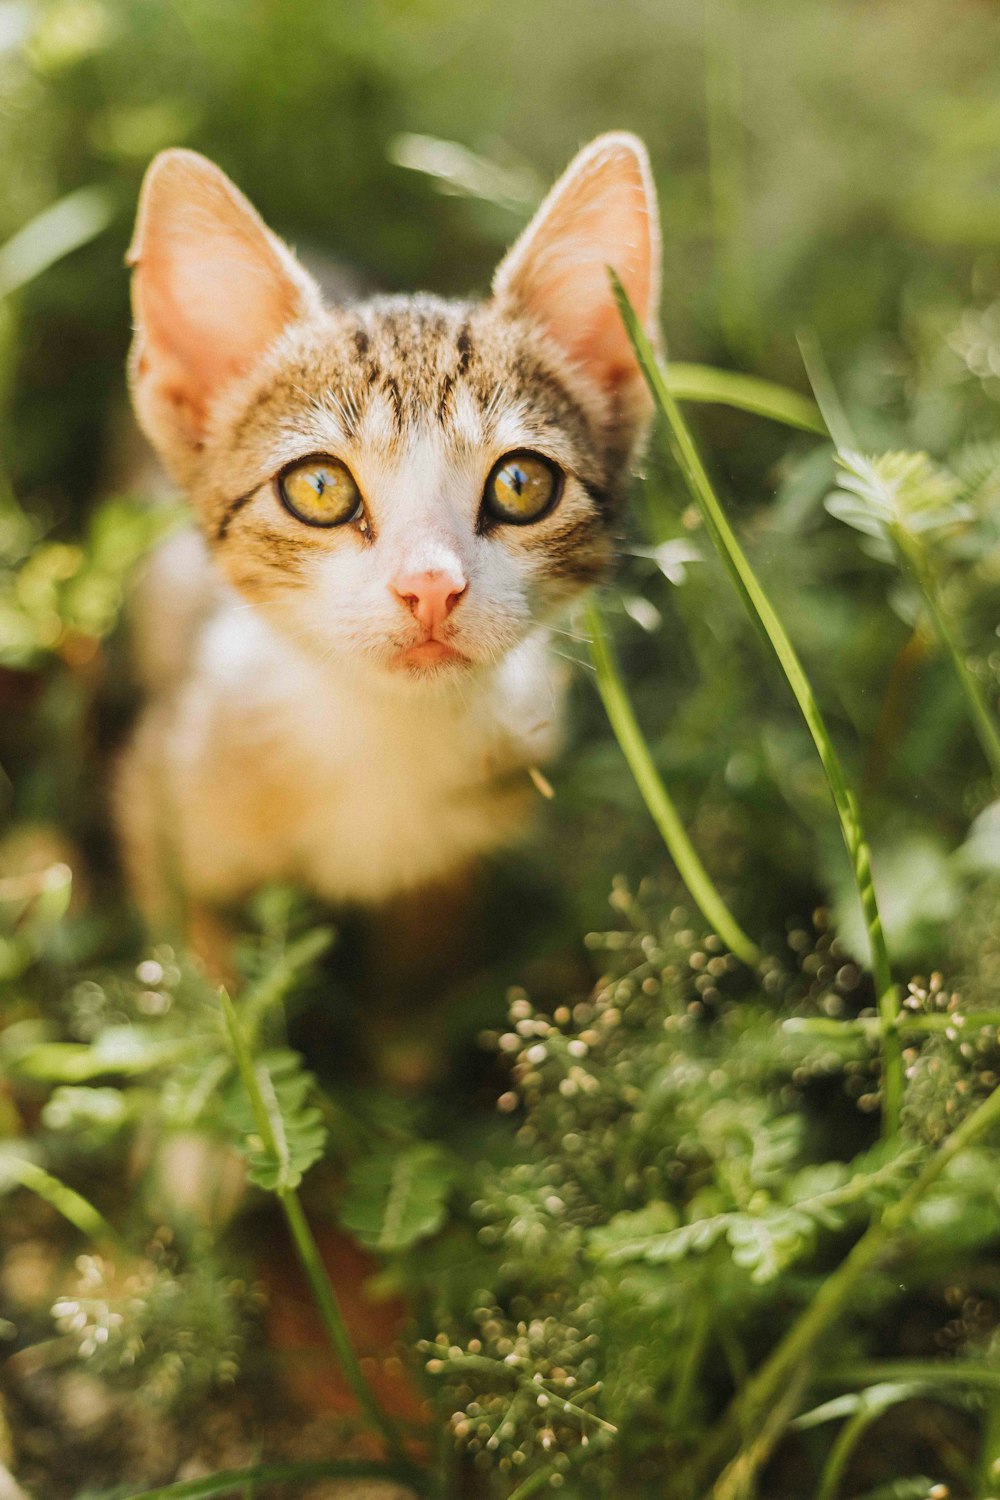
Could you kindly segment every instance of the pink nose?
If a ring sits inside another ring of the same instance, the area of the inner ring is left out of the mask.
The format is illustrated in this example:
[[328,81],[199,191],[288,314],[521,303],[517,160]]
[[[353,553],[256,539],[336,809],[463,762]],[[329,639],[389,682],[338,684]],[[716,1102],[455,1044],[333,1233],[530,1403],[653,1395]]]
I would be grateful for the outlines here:
[[467,590],[466,580],[461,575],[446,571],[436,570],[410,574],[396,579],[391,586],[392,590],[420,624],[432,633],[440,626],[460,601]]

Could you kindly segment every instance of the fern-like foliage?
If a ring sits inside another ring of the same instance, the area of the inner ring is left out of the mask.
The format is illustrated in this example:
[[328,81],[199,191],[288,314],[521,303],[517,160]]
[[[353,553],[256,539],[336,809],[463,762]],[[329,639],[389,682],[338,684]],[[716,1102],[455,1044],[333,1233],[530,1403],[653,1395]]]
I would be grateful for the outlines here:
[[826,500],[827,512],[862,533],[890,541],[898,531],[914,534],[953,528],[972,519],[972,507],[962,499],[963,482],[922,452],[889,452],[870,458],[848,450],[838,452],[839,486]]
[[659,1233],[642,1233],[639,1221],[648,1210],[618,1216],[590,1237],[589,1252],[610,1265],[641,1261],[654,1266],[679,1261],[708,1251],[726,1241],[734,1265],[748,1272],[753,1282],[760,1285],[772,1281],[797,1261],[814,1252],[822,1231],[840,1231],[859,1216],[870,1216],[882,1202],[899,1195],[919,1155],[911,1149],[890,1151],[880,1146],[853,1163],[831,1163],[801,1170],[788,1183],[783,1201],[760,1195],[754,1211],[730,1211],[699,1218]]
[[308,1169],[323,1156],[327,1135],[320,1109],[313,1102],[315,1079],[303,1066],[301,1056],[288,1048],[264,1053],[252,1061],[253,1077],[265,1110],[268,1129],[264,1129],[242,1075],[234,1080],[225,1113],[247,1158],[249,1181],[269,1192],[283,1193],[297,1188]]

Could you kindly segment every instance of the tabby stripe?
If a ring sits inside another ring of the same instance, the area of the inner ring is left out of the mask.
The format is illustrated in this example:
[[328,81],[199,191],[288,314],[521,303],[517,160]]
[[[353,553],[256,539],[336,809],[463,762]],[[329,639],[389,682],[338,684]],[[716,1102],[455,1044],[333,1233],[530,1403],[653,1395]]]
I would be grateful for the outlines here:
[[255,484],[249,491],[229,502],[217,526],[215,536],[216,542],[221,542],[225,540],[232,521],[242,508],[253,499],[261,487],[260,484]]

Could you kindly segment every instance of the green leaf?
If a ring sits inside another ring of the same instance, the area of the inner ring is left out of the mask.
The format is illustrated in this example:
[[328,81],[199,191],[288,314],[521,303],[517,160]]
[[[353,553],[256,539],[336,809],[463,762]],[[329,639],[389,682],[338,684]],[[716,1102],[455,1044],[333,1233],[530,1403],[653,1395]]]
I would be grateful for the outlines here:
[[340,1215],[342,1222],[365,1247],[385,1253],[399,1252],[436,1233],[444,1221],[447,1198],[457,1179],[457,1162],[439,1146],[428,1143],[418,1143],[399,1151],[390,1152],[358,1162],[351,1171]]
[[220,1471],[207,1477],[185,1480],[141,1492],[117,1490],[102,1492],[91,1500],[209,1500],[213,1497],[232,1496],[242,1490],[245,1494],[247,1485],[303,1482],[320,1478],[401,1480],[411,1486],[420,1476],[407,1470],[404,1475],[392,1464],[361,1460],[329,1460],[308,1462],[269,1463],[241,1469]]
[[250,1181],[268,1191],[283,1193],[297,1187],[308,1169],[323,1156],[327,1135],[320,1109],[310,1102],[315,1085],[314,1076],[304,1068],[300,1054],[284,1049],[262,1054],[252,1064],[257,1089],[267,1116],[269,1129],[266,1135],[261,1129],[252,1100],[241,1078],[235,1078],[226,1111],[230,1123],[243,1140],[243,1148],[248,1159]]
[[125,1024],[106,1028],[92,1044],[53,1042],[44,1042],[10,1055],[7,1065],[13,1075],[45,1082],[80,1083],[105,1075],[136,1076],[178,1063],[190,1054],[194,1044],[186,1039],[160,1040],[151,1028]]
[[[670,1234],[679,1228],[679,1214],[673,1206],[663,1201],[653,1201],[640,1210],[619,1212],[607,1223],[594,1229],[587,1238],[588,1251],[599,1259],[614,1258],[616,1252],[628,1251],[637,1245],[641,1246],[653,1238]],[[629,1259],[633,1256],[627,1253],[619,1257]]]
[[836,461],[841,470],[840,487],[827,498],[826,507],[830,514],[863,533],[891,541],[895,526],[914,533],[956,526],[972,518],[972,508],[957,499],[964,488],[961,481],[935,463],[923,452],[889,452],[870,458],[849,450],[837,453]]
[[124,1093],[114,1087],[90,1087],[65,1085],[57,1088],[46,1103],[42,1112],[42,1122],[49,1130],[73,1132],[75,1136],[88,1136],[98,1140],[111,1138],[128,1120],[130,1113],[128,1101]]
[[723,404],[761,416],[792,427],[826,436],[826,425],[815,402],[798,392],[759,377],[697,364],[670,362],[666,373],[667,387],[676,400]]
[[849,1392],[825,1402],[821,1405],[799,1415],[790,1425],[795,1429],[801,1431],[833,1421],[851,1417],[863,1412],[881,1412],[896,1404],[917,1398],[929,1392],[936,1395],[940,1393],[940,1384],[932,1378],[924,1381],[896,1382],[883,1382],[870,1386],[863,1390]]
[[93,239],[110,224],[115,205],[107,188],[85,187],[69,194],[43,210],[0,248],[0,297],[7,296],[40,274],[61,258]]
[[647,335],[618,277],[609,267],[610,280],[619,311],[655,405],[665,421],[670,451],[700,512],[707,531],[757,631],[773,653],[796,700],[816,748],[826,776],[852,866],[869,933],[873,970],[883,1028],[884,1079],[883,1100],[883,1132],[890,1136],[897,1128],[903,1088],[902,1052],[894,1029],[899,1006],[871,873],[871,859],[855,793],[850,786],[801,660],[731,527]]
[[83,1233],[96,1242],[114,1244],[118,1240],[115,1231],[99,1211],[77,1192],[50,1174],[31,1158],[30,1148],[25,1148],[18,1142],[0,1143],[0,1195],[19,1185],[35,1193]]

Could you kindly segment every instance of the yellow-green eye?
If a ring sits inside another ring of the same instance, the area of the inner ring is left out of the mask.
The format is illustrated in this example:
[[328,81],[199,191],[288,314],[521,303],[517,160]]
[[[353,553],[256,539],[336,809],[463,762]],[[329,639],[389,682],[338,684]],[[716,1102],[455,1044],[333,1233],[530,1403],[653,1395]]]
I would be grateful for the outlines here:
[[484,495],[484,509],[489,519],[510,524],[523,525],[537,521],[557,504],[562,488],[563,474],[556,464],[536,453],[524,451],[507,454],[495,464],[487,480]]
[[295,462],[280,473],[277,482],[282,503],[296,518],[309,525],[320,527],[332,527],[344,524],[357,518],[362,513],[363,503],[359,489],[349,469],[337,459],[316,457]]

